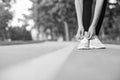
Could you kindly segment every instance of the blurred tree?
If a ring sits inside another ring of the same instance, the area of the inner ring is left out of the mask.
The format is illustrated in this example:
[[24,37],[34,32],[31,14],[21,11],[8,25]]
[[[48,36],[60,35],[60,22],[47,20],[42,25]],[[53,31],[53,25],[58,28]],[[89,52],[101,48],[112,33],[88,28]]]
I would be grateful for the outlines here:
[[26,41],[27,40],[31,40],[31,36],[30,32],[26,30],[24,26],[23,27],[19,28],[21,27],[9,27],[9,30],[8,30],[10,38],[12,39],[10,40],[22,40]]
[[116,0],[116,1],[112,3],[108,3],[107,10],[106,8],[106,13],[103,25],[104,26],[103,29],[104,33],[103,31],[102,34],[101,36],[102,36],[107,40],[116,40],[114,41],[119,40],[120,42],[120,35],[119,37],[120,33],[120,0]]
[[53,30],[56,26],[58,31],[58,32],[63,34],[65,38],[65,40],[69,40],[71,38],[68,38],[72,35],[68,35],[71,33],[69,32],[72,32],[76,25],[75,26],[76,20],[75,15],[74,0],[36,0],[36,4],[34,1],[34,5],[33,10],[34,11],[33,16],[36,19],[34,19],[36,23],[36,27],[39,28],[41,25],[45,27],[46,28],[51,27]]
[[5,5],[2,3],[0,3],[0,34],[1,40],[5,40],[7,37],[7,29],[9,20],[13,19],[12,18],[12,14],[8,11],[10,10],[6,9],[6,5]]

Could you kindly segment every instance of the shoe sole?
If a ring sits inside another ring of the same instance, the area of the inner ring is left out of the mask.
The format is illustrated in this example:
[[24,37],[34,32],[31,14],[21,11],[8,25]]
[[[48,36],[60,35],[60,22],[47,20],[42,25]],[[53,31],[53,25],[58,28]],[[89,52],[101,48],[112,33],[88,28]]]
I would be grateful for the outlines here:
[[90,50],[90,48],[76,48],[79,50]]
[[102,47],[100,48],[89,48],[92,49],[106,49],[106,47]]
[[91,47],[87,48],[79,48],[79,47],[76,49],[81,50],[86,50],[97,49],[106,49],[106,47],[94,48],[89,48]]

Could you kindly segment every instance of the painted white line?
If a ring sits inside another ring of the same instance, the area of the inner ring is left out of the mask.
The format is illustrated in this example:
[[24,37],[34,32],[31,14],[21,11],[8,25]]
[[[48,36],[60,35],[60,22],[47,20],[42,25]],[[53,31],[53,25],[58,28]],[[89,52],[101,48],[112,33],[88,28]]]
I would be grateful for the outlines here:
[[8,69],[1,72],[0,73],[0,80],[53,80],[53,78],[54,78],[56,74],[64,63],[70,54],[72,50],[76,45],[73,42],[72,44],[65,48],[49,54],[44,56],[40,56],[39,58],[32,60],[31,61],[22,63]]

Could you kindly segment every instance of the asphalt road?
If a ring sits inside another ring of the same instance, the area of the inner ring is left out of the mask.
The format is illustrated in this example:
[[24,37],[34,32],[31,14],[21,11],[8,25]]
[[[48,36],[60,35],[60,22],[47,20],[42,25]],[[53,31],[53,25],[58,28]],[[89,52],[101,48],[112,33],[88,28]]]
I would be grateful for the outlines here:
[[68,59],[65,63],[61,69],[54,80],[120,80],[120,46],[112,45],[107,45],[107,49],[95,50],[77,50],[75,47]]
[[66,42],[62,43],[50,42],[44,42],[46,43],[34,44],[21,45],[9,46],[1,46],[0,49],[0,80],[120,80],[120,46],[116,45],[107,45],[107,49],[89,50],[77,50],[76,47],[78,43],[76,42]]

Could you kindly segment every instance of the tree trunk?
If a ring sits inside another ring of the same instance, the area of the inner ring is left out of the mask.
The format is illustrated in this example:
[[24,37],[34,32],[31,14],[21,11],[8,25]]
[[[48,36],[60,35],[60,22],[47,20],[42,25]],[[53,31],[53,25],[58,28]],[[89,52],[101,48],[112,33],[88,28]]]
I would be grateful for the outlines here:
[[44,26],[40,26],[38,31],[39,31],[38,37],[40,41],[44,41],[46,39],[45,34],[44,32],[45,28]]
[[68,24],[65,20],[63,23],[64,23],[65,33],[65,37],[66,41],[67,41],[71,40],[69,38],[69,29]]
[[37,29],[35,28],[34,27],[31,31],[32,40],[34,41],[38,41],[39,40],[38,35],[39,33]]

